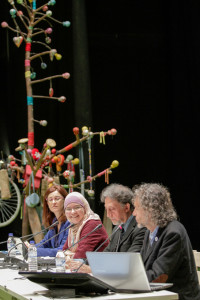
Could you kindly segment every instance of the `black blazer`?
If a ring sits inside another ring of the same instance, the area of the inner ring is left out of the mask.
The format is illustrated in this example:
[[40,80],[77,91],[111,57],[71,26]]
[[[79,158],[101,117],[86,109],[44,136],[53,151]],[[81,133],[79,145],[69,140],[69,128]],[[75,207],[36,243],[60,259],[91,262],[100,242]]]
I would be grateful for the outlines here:
[[177,221],[172,221],[164,228],[159,228],[158,232],[155,238],[152,246],[149,246],[149,230],[146,231],[144,242],[141,252],[148,278],[150,282],[159,278],[161,282],[168,282],[173,283],[173,287],[170,290],[179,294],[179,300],[200,300],[200,292],[196,269],[192,247],[187,233],[183,225]]
[[143,243],[144,235],[146,231],[146,228],[139,228],[137,227],[137,223],[135,219],[135,217],[133,217],[126,231],[123,236],[122,240],[120,241],[119,246],[118,243],[120,234],[120,230],[116,230],[118,226],[114,226],[113,232],[117,231],[113,235],[108,246],[103,250],[106,252],[116,252],[117,244],[118,248],[117,252],[140,252]]

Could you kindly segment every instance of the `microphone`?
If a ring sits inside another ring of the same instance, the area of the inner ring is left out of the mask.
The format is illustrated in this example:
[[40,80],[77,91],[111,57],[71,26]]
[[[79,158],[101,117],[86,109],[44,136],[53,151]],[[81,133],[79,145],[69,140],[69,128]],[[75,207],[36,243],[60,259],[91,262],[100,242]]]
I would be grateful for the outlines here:
[[[57,221],[55,222],[46,228],[34,234],[31,234],[19,237],[21,239],[27,238],[28,237],[27,241],[34,237],[35,236],[39,234],[44,232],[50,228],[55,226],[58,225],[59,221]],[[8,240],[0,242],[0,245],[8,242],[6,241]]]
[[[74,224],[72,223],[67,227],[65,228],[61,231],[53,236],[42,243],[35,248],[41,248],[39,247],[46,243],[50,240],[57,236],[61,233],[74,226]],[[25,261],[28,255],[28,251],[24,257],[24,259]]]
[[[121,223],[116,229],[117,230],[115,230],[109,235],[107,239],[102,242],[94,251],[95,252],[97,252],[110,238],[120,229],[122,229]],[[73,270],[73,271],[77,273],[79,269],[84,265],[82,264],[86,264],[88,261],[87,257],[79,266],[77,269]]]
[[75,243],[73,244],[69,247],[63,251],[64,253],[68,250],[73,247],[88,236],[92,233],[101,228],[102,226],[102,224],[98,224],[95,228],[80,239]]
[[[59,222],[57,221],[55,222],[46,228],[42,230],[41,231],[34,234],[30,234],[25,236],[20,237],[20,239],[26,237],[30,237],[27,240],[27,241],[31,239],[35,236],[43,232],[44,231],[45,231],[51,227],[52,227],[56,226]],[[21,241],[10,249],[7,255],[10,256],[10,252],[14,249],[17,249],[17,246],[21,244],[24,245],[25,249],[26,252],[28,248],[26,245],[23,241]],[[24,257],[26,257],[27,253],[25,253]],[[46,240],[45,242],[47,242]]]
[[116,230],[111,233],[109,237],[108,235],[108,238],[102,243],[97,247],[99,248],[96,248],[94,252],[97,252],[110,238],[120,229],[122,229],[121,223],[116,229]]
[[56,234],[45,241],[36,247],[36,248],[40,248],[40,246],[46,243],[50,240],[57,236],[61,233],[74,226],[76,224],[71,223],[70,225],[65,228],[61,231]]
[[[65,251],[66,251],[73,247],[88,236],[92,233],[96,231],[97,230],[102,227],[102,224],[98,224],[95,228],[80,239],[75,243],[73,244],[69,247],[67,249],[63,250],[63,253],[65,253]],[[71,227],[75,225],[76,224],[72,224],[67,228],[70,228],[71,225]],[[48,271],[48,267],[47,265],[47,269]],[[67,229],[66,227],[65,231]],[[54,259],[51,260],[54,261]]]
[[29,237],[27,240],[27,241],[31,239],[37,235],[44,232],[49,229],[49,228],[54,227],[59,224],[59,221],[58,220],[56,221],[52,224],[46,228],[45,228],[39,232],[35,233],[36,234],[31,234],[20,237],[21,238],[25,238]]

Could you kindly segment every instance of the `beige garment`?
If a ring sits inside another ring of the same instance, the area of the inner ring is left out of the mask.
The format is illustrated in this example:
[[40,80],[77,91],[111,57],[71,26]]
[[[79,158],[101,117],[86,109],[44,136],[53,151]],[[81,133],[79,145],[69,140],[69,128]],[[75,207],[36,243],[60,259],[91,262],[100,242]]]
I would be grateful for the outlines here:
[[1,171],[0,169],[0,191],[1,199],[6,200],[6,199],[10,199],[11,197],[9,182],[9,180],[8,173],[6,169],[2,169]]

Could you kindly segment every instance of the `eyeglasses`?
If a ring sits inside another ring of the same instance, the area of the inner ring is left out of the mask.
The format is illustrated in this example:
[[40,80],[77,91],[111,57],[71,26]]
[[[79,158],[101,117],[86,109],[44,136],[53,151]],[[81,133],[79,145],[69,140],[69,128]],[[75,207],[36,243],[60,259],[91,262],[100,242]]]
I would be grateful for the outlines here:
[[53,198],[47,198],[47,201],[51,203],[53,203],[53,201],[55,202],[59,202],[59,201],[64,199],[60,197],[57,197]]
[[83,208],[82,206],[77,206],[73,208],[66,208],[65,211],[68,212],[72,212],[72,210],[76,212],[77,211]]

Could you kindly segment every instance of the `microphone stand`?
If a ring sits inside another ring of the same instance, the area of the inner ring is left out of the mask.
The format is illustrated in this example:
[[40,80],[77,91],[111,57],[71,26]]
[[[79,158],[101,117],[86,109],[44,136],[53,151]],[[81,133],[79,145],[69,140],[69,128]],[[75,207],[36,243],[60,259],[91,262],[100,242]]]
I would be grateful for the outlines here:
[[[58,233],[48,239],[36,247],[37,249],[41,247],[40,246],[44,244],[50,240],[57,236],[61,233],[74,226],[76,224],[71,223],[71,224]],[[55,261],[55,258],[51,259],[53,260],[50,260],[48,264],[52,264],[50,263]],[[28,251],[24,258],[25,259],[26,259],[28,255]],[[48,271],[48,267],[47,265],[47,269]]]
[[[73,247],[77,244],[82,240],[84,239],[89,235],[95,231],[102,227],[102,224],[98,224],[95,228],[79,240],[75,243],[73,244],[65,250],[63,250],[63,254],[64,253],[68,250]],[[67,228],[70,228],[76,224],[72,224],[70,225],[66,228],[62,231],[69,229]],[[50,239],[56,236],[61,233],[61,232],[56,235],[50,238]],[[50,261],[51,263],[51,261],[53,262],[55,258]],[[47,269],[48,271],[48,267],[47,265]],[[45,242],[47,242],[46,240]]]
[[[59,222],[57,221],[55,222],[46,228],[45,228],[39,232],[38,232],[34,234],[29,234],[24,236],[18,237],[21,239],[27,238],[28,237],[27,241],[28,240],[29,240],[35,236],[39,234],[44,232],[50,228],[55,226],[58,225]],[[7,243],[7,239],[6,241],[0,242],[0,245],[6,243]]]
[[65,252],[73,247],[88,236],[92,233],[98,229],[102,227],[102,224],[97,225],[92,231],[91,231],[79,240],[75,243],[73,244],[65,250],[62,252],[66,253]]
[[[112,236],[113,235],[119,230],[117,229],[121,229],[122,225],[121,227],[121,223],[114,232],[112,232],[108,238],[96,248],[94,252],[96,252],[109,240]],[[77,269],[73,270],[76,274],[79,270],[84,264],[88,263],[88,259],[86,258],[79,266]]]

